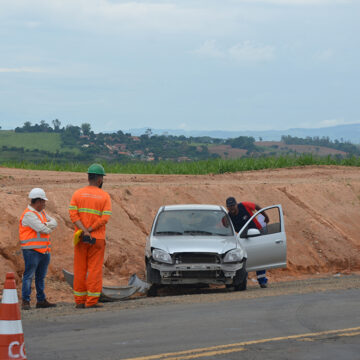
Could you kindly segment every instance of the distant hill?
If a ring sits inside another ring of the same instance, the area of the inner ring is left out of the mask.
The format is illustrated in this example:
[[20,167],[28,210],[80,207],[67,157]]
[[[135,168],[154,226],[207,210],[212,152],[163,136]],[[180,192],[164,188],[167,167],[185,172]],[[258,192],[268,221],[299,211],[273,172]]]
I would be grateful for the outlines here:
[[[240,136],[253,136],[257,141],[260,137],[265,141],[279,141],[282,135],[289,135],[302,138],[319,136],[320,137],[328,137],[332,140],[336,140],[349,141],[355,144],[360,144],[360,123],[343,125],[320,128],[296,128],[285,130],[252,131],[230,131],[216,130],[212,131],[202,130],[191,131],[168,129],[151,129],[153,134],[161,135],[166,134],[178,136],[183,135],[187,137],[209,136],[209,137],[222,139],[233,138]],[[135,136],[138,136],[145,133],[147,128],[140,128],[136,129],[130,129],[123,132],[128,132]]]

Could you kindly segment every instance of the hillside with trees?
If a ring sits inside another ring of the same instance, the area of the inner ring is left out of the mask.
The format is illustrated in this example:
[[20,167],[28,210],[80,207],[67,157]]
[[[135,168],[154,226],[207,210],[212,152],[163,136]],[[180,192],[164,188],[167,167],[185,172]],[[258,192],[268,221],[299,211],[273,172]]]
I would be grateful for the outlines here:
[[165,160],[178,162],[203,160],[221,158],[262,157],[288,155],[297,155],[303,153],[312,153],[319,156],[332,155],[339,157],[358,156],[360,151],[358,146],[350,143],[336,140],[332,141],[327,137],[301,138],[289,136],[282,136],[282,142],[271,142],[255,141],[254,137],[246,136],[224,139],[205,136],[192,136],[188,137],[163,134],[154,134],[150,128],[146,129],[143,134],[137,136],[121,131],[110,133],[95,133],[89,123],[83,123],[79,126],[69,124],[64,127],[59,119],[54,119],[50,124],[43,120],[34,124],[28,121],[13,130],[0,130],[0,161],[22,161],[39,162],[43,161],[68,162],[88,162],[92,161],[107,162],[158,161]]

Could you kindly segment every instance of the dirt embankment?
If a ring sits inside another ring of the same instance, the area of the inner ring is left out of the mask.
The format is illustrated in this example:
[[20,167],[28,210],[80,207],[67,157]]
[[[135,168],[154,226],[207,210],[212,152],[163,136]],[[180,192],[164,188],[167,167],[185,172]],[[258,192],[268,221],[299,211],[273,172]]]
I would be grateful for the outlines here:
[[[288,269],[273,270],[268,273],[271,281],[284,280],[306,276],[330,273],[350,273],[360,271],[360,169],[347,167],[312,167],[259,171],[230,174],[200,176],[120,175],[109,175],[105,177],[104,189],[110,193],[113,205],[113,215],[107,227],[107,245],[104,270],[104,284],[126,284],[129,276],[135,271],[140,277],[144,277],[144,245],[154,217],[159,207],[164,204],[197,203],[224,204],[226,197],[234,196],[240,201],[252,201],[264,206],[281,203],[283,205],[288,245]],[[28,203],[27,194],[34,187],[43,187],[49,199],[46,210],[58,220],[59,227],[53,234],[52,258],[47,279],[47,295],[54,300],[72,300],[72,295],[62,276],[62,267],[72,271],[73,254],[72,235],[73,228],[68,216],[68,206],[72,193],[78,188],[86,185],[86,175],[78,173],[64,173],[44,171],[32,171],[0,168],[1,213],[0,222],[1,233],[0,244],[0,274],[10,271],[15,271],[20,282],[24,266],[18,238],[18,219]]]

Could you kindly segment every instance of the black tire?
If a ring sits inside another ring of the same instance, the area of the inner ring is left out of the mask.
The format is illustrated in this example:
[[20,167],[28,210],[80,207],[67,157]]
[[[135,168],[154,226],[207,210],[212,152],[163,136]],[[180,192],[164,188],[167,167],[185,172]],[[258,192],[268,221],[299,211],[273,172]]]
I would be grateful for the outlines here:
[[155,284],[161,284],[161,279],[160,272],[157,270],[152,268],[151,265],[150,261],[147,261],[146,266],[146,279],[148,283]]
[[237,271],[233,281],[234,291],[245,291],[247,288],[247,273],[246,269],[245,264],[244,264],[242,269],[241,269]]
[[158,294],[158,285],[154,284],[153,283],[147,292],[147,297],[156,297]]

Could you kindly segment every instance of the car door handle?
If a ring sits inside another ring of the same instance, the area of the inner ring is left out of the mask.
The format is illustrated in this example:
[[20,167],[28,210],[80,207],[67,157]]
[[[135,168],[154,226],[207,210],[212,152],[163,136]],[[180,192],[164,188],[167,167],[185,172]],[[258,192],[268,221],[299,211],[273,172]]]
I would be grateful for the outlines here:
[[282,240],[276,240],[275,243],[277,244],[281,244],[285,242]]

